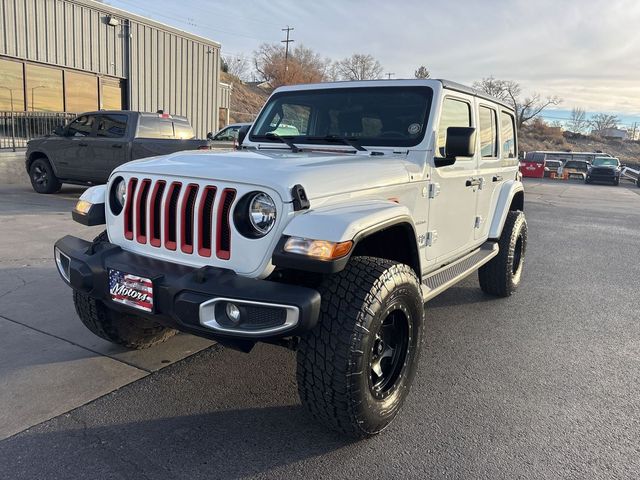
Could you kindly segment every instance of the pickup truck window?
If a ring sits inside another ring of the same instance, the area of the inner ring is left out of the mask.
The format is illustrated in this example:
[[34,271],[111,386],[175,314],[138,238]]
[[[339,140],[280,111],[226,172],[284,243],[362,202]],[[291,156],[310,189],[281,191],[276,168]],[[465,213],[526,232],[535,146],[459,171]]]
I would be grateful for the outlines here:
[[100,116],[99,117],[97,131],[97,137],[118,138],[124,137],[127,123],[127,115],[111,114],[105,114]]
[[139,123],[137,136],[140,138],[174,138],[173,124],[171,120],[167,119],[148,117],[141,117]]
[[192,127],[189,124],[185,123],[174,122],[173,124],[174,128],[175,138],[180,139],[191,139],[195,138],[195,134]]
[[357,141],[361,145],[408,147],[417,145],[424,137],[433,91],[428,87],[419,87],[388,87],[338,88],[290,91],[279,92],[274,95],[256,121],[250,137],[252,141],[282,144],[276,139],[269,139],[269,134],[286,137],[296,137],[292,140],[297,143],[328,144],[336,145],[335,140],[341,138]]
[[67,136],[88,136],[91,134],[95,120],[95,116],[91,115],[84,115],[79,117],[69,124],[67,131]]

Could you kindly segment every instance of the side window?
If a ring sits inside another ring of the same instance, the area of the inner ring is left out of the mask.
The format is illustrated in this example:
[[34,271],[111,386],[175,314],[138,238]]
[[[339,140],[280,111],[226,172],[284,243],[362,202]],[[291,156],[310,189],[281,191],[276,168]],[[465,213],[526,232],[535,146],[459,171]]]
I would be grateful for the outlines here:
[[470,105],[463,101],[450,98],[446,98],[443,103],[437,138],[437,151],[440,157],[446,157],[445,147],[446,145],[446,138],[447,128],[452,127],[471,127],[471,112]]
[[516,153],[515,150],[515,136],[514,119],[512,115],[506,112],[501,112],[501,127],[502,149],[502,156],[508,158],[515,158]]
[[95,116],[91,115],[84,115],[74,120],[68,127],[68,136],[81,137],[90,135],[95,121]]
[[109,114],[98,116],[98,121],[97,136],[103,138],[122,138],[125,134],[127,122],[127,115]]
[[141,117],[137,136],[140,138],[156,139],[167,138],[174,138],[173,124],[171,120],[149,117]]
[[497,148],[498,144],[497,131],[497,116],[496,111],[487,107],[480,106],[479,113],[480,143],[481,156],[484,158],[493,158],[498,156]]

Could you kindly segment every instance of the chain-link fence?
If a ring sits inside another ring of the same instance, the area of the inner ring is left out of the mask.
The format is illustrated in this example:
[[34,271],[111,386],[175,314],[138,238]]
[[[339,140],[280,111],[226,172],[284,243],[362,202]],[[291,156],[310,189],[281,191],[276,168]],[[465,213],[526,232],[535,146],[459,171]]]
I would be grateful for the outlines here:
[[77,116],[76,114],[63,112],[18,112],[0,111],[0,149],[10,149],[14,150],[26,147],[26,143],[31,139],[43,136],[52,133],[56,127],[64,125]]

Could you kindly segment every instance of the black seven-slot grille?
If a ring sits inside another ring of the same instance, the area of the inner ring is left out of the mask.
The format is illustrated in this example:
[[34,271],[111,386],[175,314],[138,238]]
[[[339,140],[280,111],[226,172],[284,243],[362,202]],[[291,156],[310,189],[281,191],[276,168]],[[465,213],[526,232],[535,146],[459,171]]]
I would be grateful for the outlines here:
[[[217,258],[225,260],[230,258],[231,248],[230,211],[236,196],[236,190],[228,188],[223,189],[217,202],[217,211],[214,211],[218,190],[216,186],[202,186],[191,183],[184,185],[180,182],[167,182],[163,180],[158,180],[130,178],[128,182],[126,201],[124,212],[124,235],[126,239],[155,247],[162,247],[162,232],[164,236],[164,248],[171,250],[179,250],[190,255],[196,251],[199,256],[211,257],[214,250]],[[196,229],[198,234],[195,239]]]

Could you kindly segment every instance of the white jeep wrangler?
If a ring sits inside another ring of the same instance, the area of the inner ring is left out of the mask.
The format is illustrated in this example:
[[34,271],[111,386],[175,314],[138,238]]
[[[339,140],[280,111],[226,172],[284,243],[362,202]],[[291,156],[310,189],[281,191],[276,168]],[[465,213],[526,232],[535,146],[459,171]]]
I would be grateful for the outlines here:
[[72,212],[75,220],[87,225],[106,224],[106,231],[91,243],[68,235],[55,244],[55,258],[61,276],[73,289],[77,312],[86,327],[101,337],[126,347],[143,348],[165,340],[179,329],[248,352],[259,340],[297,350],[297,380],[301,401],[316,419],[345,434],[360,437],[377,434],[393,421],[410,389],[424,336],[424,303],[478,269],[480,286],[488,295],[510,296],[521,282],[527,239],[523,186],[519,179],[514,114],[508,105],[463,86],[442,80],[394,80],[303,85],[276,89],[249,130],[241,134],[242,151],[215,153],[189,151],[122,164],[111,174],[108,184],[87,189]]

